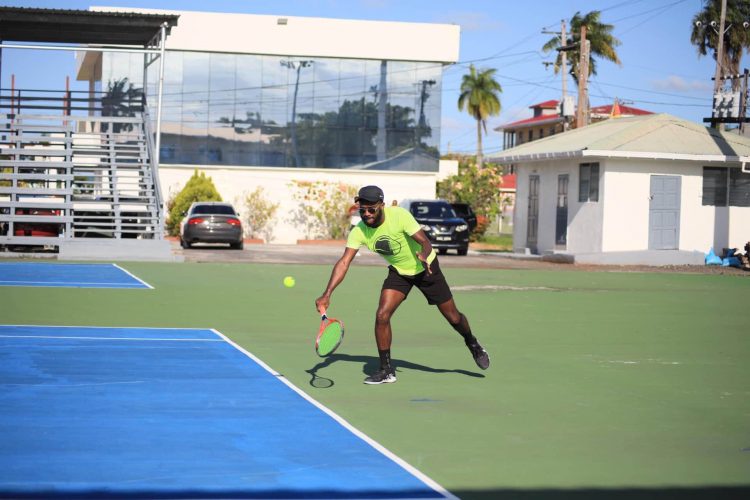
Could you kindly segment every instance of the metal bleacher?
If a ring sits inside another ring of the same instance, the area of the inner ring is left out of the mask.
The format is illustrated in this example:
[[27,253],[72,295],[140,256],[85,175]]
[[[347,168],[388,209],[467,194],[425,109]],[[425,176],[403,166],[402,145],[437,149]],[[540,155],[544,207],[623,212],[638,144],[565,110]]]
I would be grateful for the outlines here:
[[[16,252],[39,247],[62,250],[68,245],[88,242],[108,243],[110,247],[126,241],[141,240],[163,240],[164,217],[150,121],[144,100],[118,102],[115,107],[102,96],[85,95],[77,99],[68,92],[55,93],[50,91],[10,91],[0,89],[1,110],[6,112],[0,115],[0,247],[13,248]],[[88,114],[71,114],[70,109],[86,109]],[[115,110],[111,116],[106,116],[106,110]],[[74,106],[78,102],[84,102],[84,106]]]

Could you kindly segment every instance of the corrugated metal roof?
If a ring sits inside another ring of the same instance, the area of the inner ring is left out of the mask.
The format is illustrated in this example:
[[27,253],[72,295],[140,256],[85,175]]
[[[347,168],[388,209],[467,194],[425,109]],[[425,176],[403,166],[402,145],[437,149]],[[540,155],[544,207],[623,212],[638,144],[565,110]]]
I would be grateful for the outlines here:
[[520,145],[488,157],[494,162],[517,163],[527,161],[536,161],[564,156],[598,156],[631,156],[659,158],[684,158],[689,156],[696,160],[711,157],[750,157],[750,138],[705,127],[699,124],[666,114],[648,115],[610,119],[591,125]]
[[162,23],[167,23],[168,28],[177,25],[178,16],[170,14],[147,14],[132,12],[108,12],[68,9],[53,9],[22,7],[0,7],[0,37],[2,41],[118,45],[146,45],[159,30]]

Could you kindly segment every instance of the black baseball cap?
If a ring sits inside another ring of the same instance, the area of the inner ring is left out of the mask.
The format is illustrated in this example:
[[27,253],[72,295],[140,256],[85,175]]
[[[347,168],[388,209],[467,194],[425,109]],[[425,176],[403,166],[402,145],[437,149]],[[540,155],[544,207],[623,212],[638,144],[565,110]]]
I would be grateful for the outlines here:
[[355,202],[365,201],[367,202],[376,203],[384,200],[384,194],[381,188],[373,185],[369,186],[365,186],[360,189],[357,196],[355,198]]

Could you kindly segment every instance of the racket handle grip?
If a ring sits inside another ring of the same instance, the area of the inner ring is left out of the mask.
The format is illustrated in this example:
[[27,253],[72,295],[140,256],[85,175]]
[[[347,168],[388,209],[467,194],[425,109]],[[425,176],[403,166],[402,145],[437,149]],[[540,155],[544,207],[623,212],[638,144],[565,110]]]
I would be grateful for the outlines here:
[[326,310],[327,309],[321,309],[323,310],[319,310],[319,311],[321,315],[321,320],[323,320],[323,321],[327,319]]

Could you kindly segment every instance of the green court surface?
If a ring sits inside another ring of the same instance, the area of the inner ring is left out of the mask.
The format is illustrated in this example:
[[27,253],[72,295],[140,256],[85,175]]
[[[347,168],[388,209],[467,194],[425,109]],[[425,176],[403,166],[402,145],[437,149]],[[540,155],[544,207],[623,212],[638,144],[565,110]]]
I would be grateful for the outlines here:
[[[491,356],[492,365],[485,373],[477,368],[460,338],[416,290],[395,315],[392,355],[397,369],[398,383],[371,387],[361,382],[378,364],[372,329],[379,290],[386,273],[385,267],[353,266],[334,296],[328,314],[345,322],[347,335],[336,354],[323,360],[313,352],[320,319],[312,303],[327,283],[331,266],[239,264],[118,263],[155,289],[151,290],[32,288],[0,287],[0,324],[216,328],[267,363],[289,380],[460,498],[750,498],[750,276],[607,272],[562,271],[520,271],[444,268],[460,309]],[[297,278],[295,288],[284,288],[282,279],[289,274]]]

